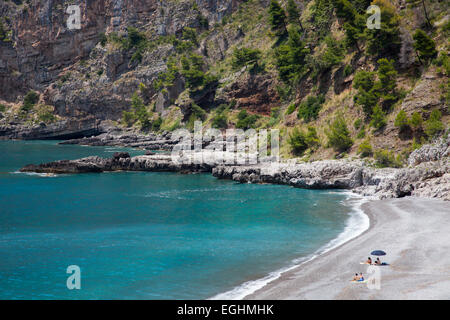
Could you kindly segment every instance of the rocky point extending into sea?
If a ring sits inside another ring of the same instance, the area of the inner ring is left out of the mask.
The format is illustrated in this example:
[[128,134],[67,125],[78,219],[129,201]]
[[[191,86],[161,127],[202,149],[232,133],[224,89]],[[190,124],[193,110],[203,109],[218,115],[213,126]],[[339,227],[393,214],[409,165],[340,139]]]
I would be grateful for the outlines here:
[[[450,136],[431,145],[425,145],[411,153],[408,160],[408,167],[400,168],[376,168],[363,160],[354,160],[342,159],[297,163],[295,159],[287,161],[273,161],[266,159],[255,164],[230,165],[214,163],[215,151],[202,149],[202,162],[188,160],[194,155],[194,151],[186,151],[178,153],[175,157],[169,154],[150,154],[132,157],[127,153],[117,153],[111,158],[91,157],[75,160],[64,160],[36,165],[28,165],[21,169],[22,172],[52,173],[56,174],[71,173],[95,173],[111,171],[142,171],[194,173],[199,172],[210,172],[214,176],[220,179],[230,179],[243,183],[270,183],[288,185],[299,188],[314,189],[344,189],[351,190],[359,194],[380,199],[410,196],[450,199],[450,164],[449,160],[450,148]],[[177,142],[169,139],[161,140],[144,141],[137,136],[116,135],[113,139],[106,134],[100,137],[88,138],[64,142],[95,145],[125,145],[137,147],[152,145],[151,150],[156,145],[163,145],[169,149]]]

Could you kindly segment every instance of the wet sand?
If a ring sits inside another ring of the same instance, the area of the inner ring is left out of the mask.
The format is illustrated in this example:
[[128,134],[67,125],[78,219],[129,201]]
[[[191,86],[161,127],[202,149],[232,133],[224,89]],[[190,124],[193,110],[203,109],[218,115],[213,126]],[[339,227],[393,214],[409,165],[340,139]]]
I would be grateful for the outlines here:
[[[371,201],[361,206],[370,219],[370,228],[359,236],[313,260],[284,273],[278,278],[252,294],[248,295],[245,299],[450,299],[450,202],[439,200],[415,198],[407,198]],[[356,272],[362,272],[366,279],[371,276],[368,272],[368,265],[359,264],[366,260],[372,250],[384,250],[388,255],[379,258],[391,265],[378,267],[380,274],[380,289],[369,289],[367,284],[349,282]]]

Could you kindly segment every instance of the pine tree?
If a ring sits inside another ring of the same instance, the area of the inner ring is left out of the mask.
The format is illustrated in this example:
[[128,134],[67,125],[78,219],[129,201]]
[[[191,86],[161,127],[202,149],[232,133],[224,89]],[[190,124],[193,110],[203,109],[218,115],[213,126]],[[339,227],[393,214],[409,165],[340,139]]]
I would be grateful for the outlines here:
[[405,111],[404,110],[400,110],[395,119],[394,124],[394,125],[400,129],[400,131],[404,131],[405,129],[409,127],[409,120]]
[[299,22],[300,14],[297,5],[294,0],[288,0],[287,7],[288,19],[289,23],[294,24]]
[[376,129],[380,129],[386,125],[386,121],[385,114],[380,106],[377,104],[373,109],[370,125],[374,128]]
[[377,61],[379,65],[378,74],[379,79],[382,93],[386,95],[395,93],[396,89],[396,84],[397,72],[394,67],[394,61],[383,58]]
[[414,46],[415,49],[418,54],[419,60],[423,59],[427,60],[432,58],[436,56],[437,52],[435,48],[435,43],[423,30],[419,29],[417,29],[413,36],[414,41],[415,39]]
[[379,6],[381,10],[381,24],[380,29],[366,29],[366,35],[368,43],[367,48],[368,53],[377,56],[397,56],[400,50],[401,44],[399,24],[399,18],[393,5],[388,0],[376,0],[372,3]]
[[289,35],[287,43],[282,45],[278,47],[275,53],[276,61],[276,65],[279,73],[280,79],[287,83],[293,82],[300,77],[305,69],[305,59],[308,53],[309,53],[309,49],[305,48],[305,43],[301,39],[301,37],[298,28],[291,27],[289,31]]
[[280,5],[277,0],[271,0],[269,7],[269,20],[272,30],[279,36],[286,35],[287,31],[286,27],[287,21],[286,13]]
[[346,124],[345,120],[342,115],[338,115],[336,119],[330,125],[328,130],[325,132],[328,138],[328,146],[333,148],[335,151],[342,152],[346,151],[353,145],[353,141],[350,136],[350,133]]

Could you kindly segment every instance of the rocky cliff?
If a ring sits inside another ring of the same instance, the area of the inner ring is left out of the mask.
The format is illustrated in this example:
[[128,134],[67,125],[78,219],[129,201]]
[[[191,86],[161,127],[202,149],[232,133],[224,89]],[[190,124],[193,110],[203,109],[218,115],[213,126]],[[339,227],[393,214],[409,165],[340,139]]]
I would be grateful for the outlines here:
[[[0,59],[0,138],[49,139],[89,138],[68,143],[129,145],[152,149],[159,147],[170,150],[169,132],[181,127],[192,130],[194,120],[204,121],[204,127],[255,129],[275,128],[280,130],[282,156],[288,158],[300,156],[307,160],[353,157],[373,157],[388,150],[405,166],[410,152],[448,132],[449,118],[448,105],[450,97],[448,45],[449,16],[446,3],[428,0],[423,3],[379,0],[326,1],[218,0],[109,0],[87,1],[39,0],[1,2]],[[363,22],[368,18],[364,10],[372,2],[382,8],[384,28],[379,31],[368,30]],[[348,144],[342,148],[332,144],[329,134],[333,123],[341,115]],[[67,5],[79,5],[81,29],[68,29]],[[415,33],[423,29],[422,38],[430,52],[421,50]],[[112,126],[125,134],[108,135],[105,126]],[[303,136],[311,127],[314,141],[308,144]],[[364,74],[367,78],[367,92],[360,88]],[[31,89],[37,93],[37,100],[27,95]],[[381,45],[380,39],[393,45]],[[341,6],[348,2],[348,12]],[[399,114],[405,117],[396,121]]]

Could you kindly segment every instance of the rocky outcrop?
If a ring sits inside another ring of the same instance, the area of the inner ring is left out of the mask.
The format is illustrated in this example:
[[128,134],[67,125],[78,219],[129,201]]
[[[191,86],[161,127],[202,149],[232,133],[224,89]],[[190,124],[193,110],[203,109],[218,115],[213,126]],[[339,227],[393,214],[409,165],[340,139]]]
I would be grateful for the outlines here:
[[56,174],[94,173],[113,171],[141,171],[164,172],[184,172],[188,173],[197,172],[211,172],[212,166],[205,163],[200,164],[188,163],[184,162],[181,156],[178,161],[174,161],[170,155],[164,155],[160,154],[131,157],[126,153],[115,154],[111,159],[106,159],[99,157],[91,157],[75,160],[63,160],[37,165],[27,165],[19,171],[24,172],[30,172]]
[[298,164],[279,164],[252,166],[220,166],[213,168],[212,173],[215,177],[234,180],[243,183],[271,183],[289,185],[295,187],[310,189],[347,189],[363,195],[382,199],[386,198],[410,196],[411,195],[443,198],[450,201],[450,180],[447,179],[450,172],[450,162],[429,163],[425,166],[421,167],[396,169],[392,168],[380,169],[372,168],[359,161],[329,160]]
[[17,123],[12,123],[5,125],[0,125],[0,139],[12,139],[35,140],[55,140],[74,139],[82,137],[93,136],[100,134],[103,130],[99,125],[99,121],[92,118],[88,118],[86,119],[71,119],[60,121],[50,124],[42,123],[38,125],[30,126]]
[[447,136],[447,139],[443,138],[438,141],[434,144],[429,144],[425,145],[420,148],[413,151],[410,155],[408,159],[409,165],[415,166],[421,163],[440,160],[450,156],[450,136]]
[[252,112],[269,115],[272,109],[273,108],[279,106],[280,99],[276,90],[276,83],[269,74],[255,74],[243,70],[235,74],[236,79],[223,79],[224,82],[229,81],[229,83],[224,85],[224,87],[219,89],[216,96],[217,104],[224,103],[234,100],[236,101],[235,107],[239,109],[246,109]]
[[[213,151],[204,150],[200,155],[190,151],[174,155],[157,154],[140,156],[130,158],[128,154],[115,154],[112,159],[93,157],[70,161],[66,160],[37,165],[29,165],[20,170],[24,172],[53,173],[78,173],[112,171],[124,170],[129,171],[155,171],[188,172],[212,172],[212,175],[220,179],[229,179],[242,183],[267,183],[289,185],[294,187],[310,189],[344,189],[351,190],[362,195],[380,199],[409,196],[434,197],[450,200],[450,164],[447,157],[444,161],[428,163],[415,167],[396,169],[392,168],[378,169],[368,166],[363,161],[330,160],[299,164],[293,163],[285,163],[267,162],[256,165],[216,165],[213,160],[215,155]],[[203,157],[201,161],[193,161],[194,155]]]

